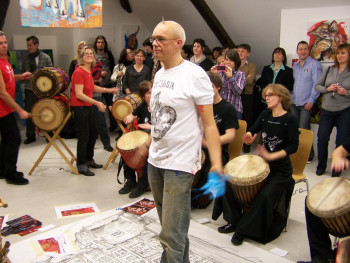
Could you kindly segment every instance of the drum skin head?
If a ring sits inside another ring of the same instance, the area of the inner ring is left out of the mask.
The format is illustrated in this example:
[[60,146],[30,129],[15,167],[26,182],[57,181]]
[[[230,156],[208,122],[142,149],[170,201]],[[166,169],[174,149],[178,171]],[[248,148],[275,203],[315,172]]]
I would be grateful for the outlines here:
[[112,115],[118,120],[123,121],[124,118],[128,115],[132,113],[133,109],[132,105],[130,104],[128,100],[124,99],[119,99],[113,103],[112,110]]
[[263,181],[267,177],[270,172],[269,166],[267,162],[262,158],[256,155],[243,155],[235,158],[230,161],[225,165],[224,169],[224,173],[230,176],[229,182],[235,185],[244,186],[248,185],[252,185]]
[[306,204],[311,213],[321,218],[330,218],[336,216],[342,215],[350,211],[350,180],[346,178],[342,177],[331,177],[333,178],[328,178],[322,181],[317,184],[311,189],[307,198]]
[[68,76],[66,72],[62,69],[53,67],[44,67],[34,73],[31,82],[31,86],[34,94],[42,98],[52,97],[59,93],[64,91],[68,85]]
[[41,76],[37,78],[36,82],[36,86],[38,89],[40,91],[44,93],[47,92],[52,89],[53,84],[50,78],[46,76]]
[[117,142],[117,146],[118,150],[123,151],[129,151],[133,150],[147,141],[148,137],[148,133],[140,130],[136,130],[138,131],[132,131],[121,136]]
[[32,109],[32,120],[37,127],[42,130],[47,131],[52,131],[57,129],[61,124],[68,111],[67,107],[65,103],[59,100],[52,99],[46,98],[48,99],[42,99],[35,103]]

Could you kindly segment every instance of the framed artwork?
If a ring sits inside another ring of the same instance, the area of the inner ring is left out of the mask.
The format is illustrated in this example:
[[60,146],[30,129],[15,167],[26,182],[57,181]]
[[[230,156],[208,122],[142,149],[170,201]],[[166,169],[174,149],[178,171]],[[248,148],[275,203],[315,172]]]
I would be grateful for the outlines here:
[[54,27],[77,28],[102,28],[102,0],[20,0],[21,24],[24,27]]
[[350,18],[348,19],[322,20],[323,21],[309,23],[307,34],[309,38],[310,54],[313,58],[319,61],[324,62],[334,62],[335,56],[335,51],[340,44],[346,43],[349,41],[350,27]]

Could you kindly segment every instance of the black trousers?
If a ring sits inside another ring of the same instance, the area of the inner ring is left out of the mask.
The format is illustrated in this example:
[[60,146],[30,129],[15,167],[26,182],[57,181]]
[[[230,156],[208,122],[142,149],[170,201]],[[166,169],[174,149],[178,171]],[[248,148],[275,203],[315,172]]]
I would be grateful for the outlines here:
[[[38,100],[37,96],[34,94],[32,90],[25,89],[25,109],[27,112],[31,112],[32,108],[34,105]],[[35,131],[36,127],[31,118],[27,118],[29,119],[26,119],[26,137],[31,139],[35,139]]]
[[[106,147],[110,146],[110,139],[107,126],[106,121],[105,113],[98,110],[97,106],[93,105],[92,107],[95,114],[96,124],[96,128],[97,130],[104,147]],[[102,97],[94,97],[92,98],[96,100],[102,102]]]
[[[143,172],[142,177],[138,179],[138,183],[139,187],[146,188],[148,187],[148,161],[146,160]],[[128,166],[126,165],[128,164],[124,163],[124,176],[126,180],[129,180],[136,183],[136,178],[137,176],[134,170]]]
[[71,108],[74,116],[75,126],[76,127],[78,140],[77,145],[77,165],[85,164],[93,159],[94,153],[94,148],[97,136],[97,133],[95,117],[92,106],[72,106]]
[[0,118],[0,130],[1,134],[0,153],[0,172],[2,176],[8,178],[15,174],[17,170],[17,164],[19,149],[21,143],[21,139],[20,132],[15,119],[13,112],[9,114]]
[[305,213],[307,230],[309,242],[311,260],[316,258],[325,260],[325,262],[328,262],[327,259],[331,259],[335,260],[335,253],[332,249],[332,244],[330,239],[328,230],[319,218],[312,214],[308,209],[306,205],[306,198],[305,201]]

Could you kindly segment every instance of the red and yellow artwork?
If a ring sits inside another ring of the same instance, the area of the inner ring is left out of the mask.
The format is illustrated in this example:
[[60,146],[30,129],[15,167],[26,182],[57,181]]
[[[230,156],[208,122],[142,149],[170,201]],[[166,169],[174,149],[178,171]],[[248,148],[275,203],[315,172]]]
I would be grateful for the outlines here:
[[86,28],[102,28],[102,0],[20,0],[21,14],[21,25],[24,27],[51,27]]
[[333,62],[335,57],[335,51],[340,44],[347,43],[349,39],[349,31],[350,19],[339,19],[335,20],[325,20],[313,23],[308,27],[307,34],[309,38],[310,54],[313,58],[319,61],[326,62]]

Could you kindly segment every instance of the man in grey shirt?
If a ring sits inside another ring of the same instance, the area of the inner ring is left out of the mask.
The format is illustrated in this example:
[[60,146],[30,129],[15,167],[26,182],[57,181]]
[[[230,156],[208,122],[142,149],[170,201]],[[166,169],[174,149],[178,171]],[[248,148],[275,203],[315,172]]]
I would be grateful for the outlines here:
[[[52,67],[53,65],[50,56],[39,50],[39,39],[35,36],[30,36],[26,38],[27,45],[28,55],[23,58],[22,67],[22,72],[29,72],[34,73],[39,70],[45,67]],[[30,80],[24,80],[25,90],[25,111],[30,112],[33,106],[38,100],[37,96],[33,92],[30,84]],[[36,141],[35,136],[35,125],[29,117],[26,121],[26,138],[23,144],[29,144]]]

